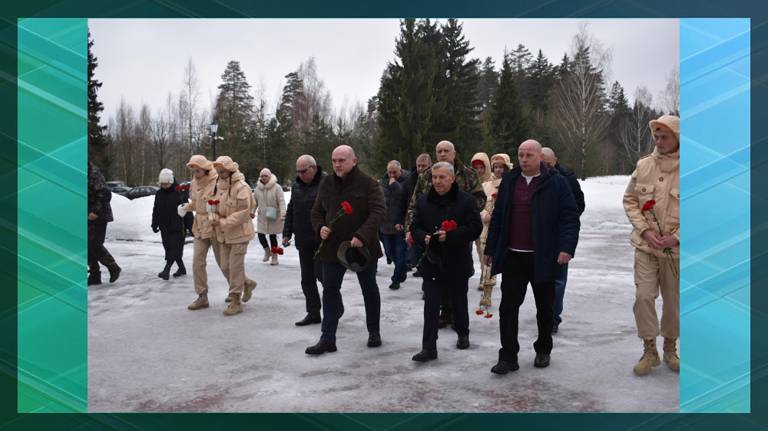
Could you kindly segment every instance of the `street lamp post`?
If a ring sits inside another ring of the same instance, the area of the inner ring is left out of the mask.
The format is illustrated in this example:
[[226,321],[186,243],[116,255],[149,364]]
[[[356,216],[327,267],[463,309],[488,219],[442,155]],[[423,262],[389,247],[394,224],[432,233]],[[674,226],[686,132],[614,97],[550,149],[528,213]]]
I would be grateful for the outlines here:
[[210,128],[212,139],[212,144],[213,160],[217,159],[216,158],[216,145],[217,135],[218,125],[216,124],[212,124],[211,123]]

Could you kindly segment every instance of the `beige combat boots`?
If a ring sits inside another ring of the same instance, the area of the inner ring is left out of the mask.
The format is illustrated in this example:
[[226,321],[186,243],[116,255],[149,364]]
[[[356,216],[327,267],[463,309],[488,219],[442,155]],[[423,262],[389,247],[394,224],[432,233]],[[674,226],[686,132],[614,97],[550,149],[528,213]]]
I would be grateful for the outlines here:
[[680,366],[680,362],[679,357],[676,350],[676,339],[664,338],[663,355],[663,360],[671,370],[679,372]]
[[231,316],[243,312],[243,307],[242,307],[240,295],[230,295],[231,300],[229,303],[228,307],[224,310],[223,314],[227,316]]
[[634,373],[639,376],[647,375],[653,368],[659,366],[661,362],[657,351],[655,338],[653,339],[644,339],[644,352],[638,363],[634,366]]
[[196,300],[191,304],[188,307],[189,310],[196,310],[200,309],[207,308],[209,307],[209,303],[207,298],[207,294],[200,294]]
[[264,256],[262,260],[262,262],[267,262],[269,261],[272,254],[270,248],[266,247],[264,249]]

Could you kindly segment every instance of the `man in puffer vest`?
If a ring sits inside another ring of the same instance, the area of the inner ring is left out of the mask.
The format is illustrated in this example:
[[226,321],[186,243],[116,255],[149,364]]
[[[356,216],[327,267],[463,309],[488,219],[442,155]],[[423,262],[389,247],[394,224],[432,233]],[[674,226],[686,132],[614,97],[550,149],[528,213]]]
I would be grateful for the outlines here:
[[[645,375],[661,363],[656,346],[656,339],[660,333],[664,338],[664,361],[672,371],[679,371],[679,359],[676,349],[676,342],[679,335],[679,294],[680,198],[680,120],[677,116],[665,115],[649,123],[655,143],[655,148],[652,154],[639,160],[623,197],[624,209],[633,227],[630,239],[635,249],[635,274],[636,298],[633,308],[639,337],[644,341],[644,354],[634,368],[635,375]],[[663,300],[663,314],[659,325],[655,304],[660,292]],[[651,206],[654,214],[646,209]]]
[[255,237],[254,228],[251,217],[251,212],[253,203],[251,190],[237,164],[228,156],[219,156],[213,164],[218,174],[218,179],[215,186],[214,200],[218,201],[216,214],[210,222],[220,246],[220,262],[221,268],[229,284],[229,306],[225,309],[224,314],[230,316],[242,312],[241,295],[243,303],[250,299],[252,288],[245,292],[246,280],[244,262],[249,242]]

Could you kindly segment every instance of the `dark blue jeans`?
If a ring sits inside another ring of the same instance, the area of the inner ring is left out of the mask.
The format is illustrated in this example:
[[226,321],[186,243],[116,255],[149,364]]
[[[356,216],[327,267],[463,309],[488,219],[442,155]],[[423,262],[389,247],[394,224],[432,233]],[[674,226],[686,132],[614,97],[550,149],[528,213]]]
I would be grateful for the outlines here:
[[403,234],[381,234],[381,239],[387,256],[389,256],[395,265],[394,273],[390,280],[394,283],[401,283],[405,281],[407,276],[407,269],[406,265],[407,253],[407,246]]
[[[323,280],[322,307],[323,315],[321,327],[322,331],[321,339],[327,341],[335,343],[339,316],[342,308],[341,285],[347,269],[338,263],[322,263],[322,276]],[[367,330],[371,333],[379,333],[380,315],[380,298],[378,286],[376,282],[376,261],[366,269],[356,274],[362,291],[365,306]]]
[[562,322],[561,314],[563,310],[564,304],[564,297],[567,279],[568,265],[561,265],[561,274],[559,278],[555,280],[554,284],[555,290],[554,313],[554,320],[558,323]]

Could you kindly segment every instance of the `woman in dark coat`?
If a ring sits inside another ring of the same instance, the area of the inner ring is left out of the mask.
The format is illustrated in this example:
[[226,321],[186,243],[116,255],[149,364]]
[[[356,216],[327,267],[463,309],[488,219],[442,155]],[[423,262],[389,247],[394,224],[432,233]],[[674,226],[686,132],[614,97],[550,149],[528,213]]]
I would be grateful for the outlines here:
[[169,280],[171,267],[175,261],[179,269],[172,275],[176,277],[187,274],[182,260],[185,228],[184,219],[178,215],[177,208],[180,204],[186,203],[174,179],[173,172],[169,169],[162,169],[159,175],[160,190],[156,191],[152,217],[152,229],[155,233],[160,232],[165,253],[165,267],[157,276],[165,280]]

